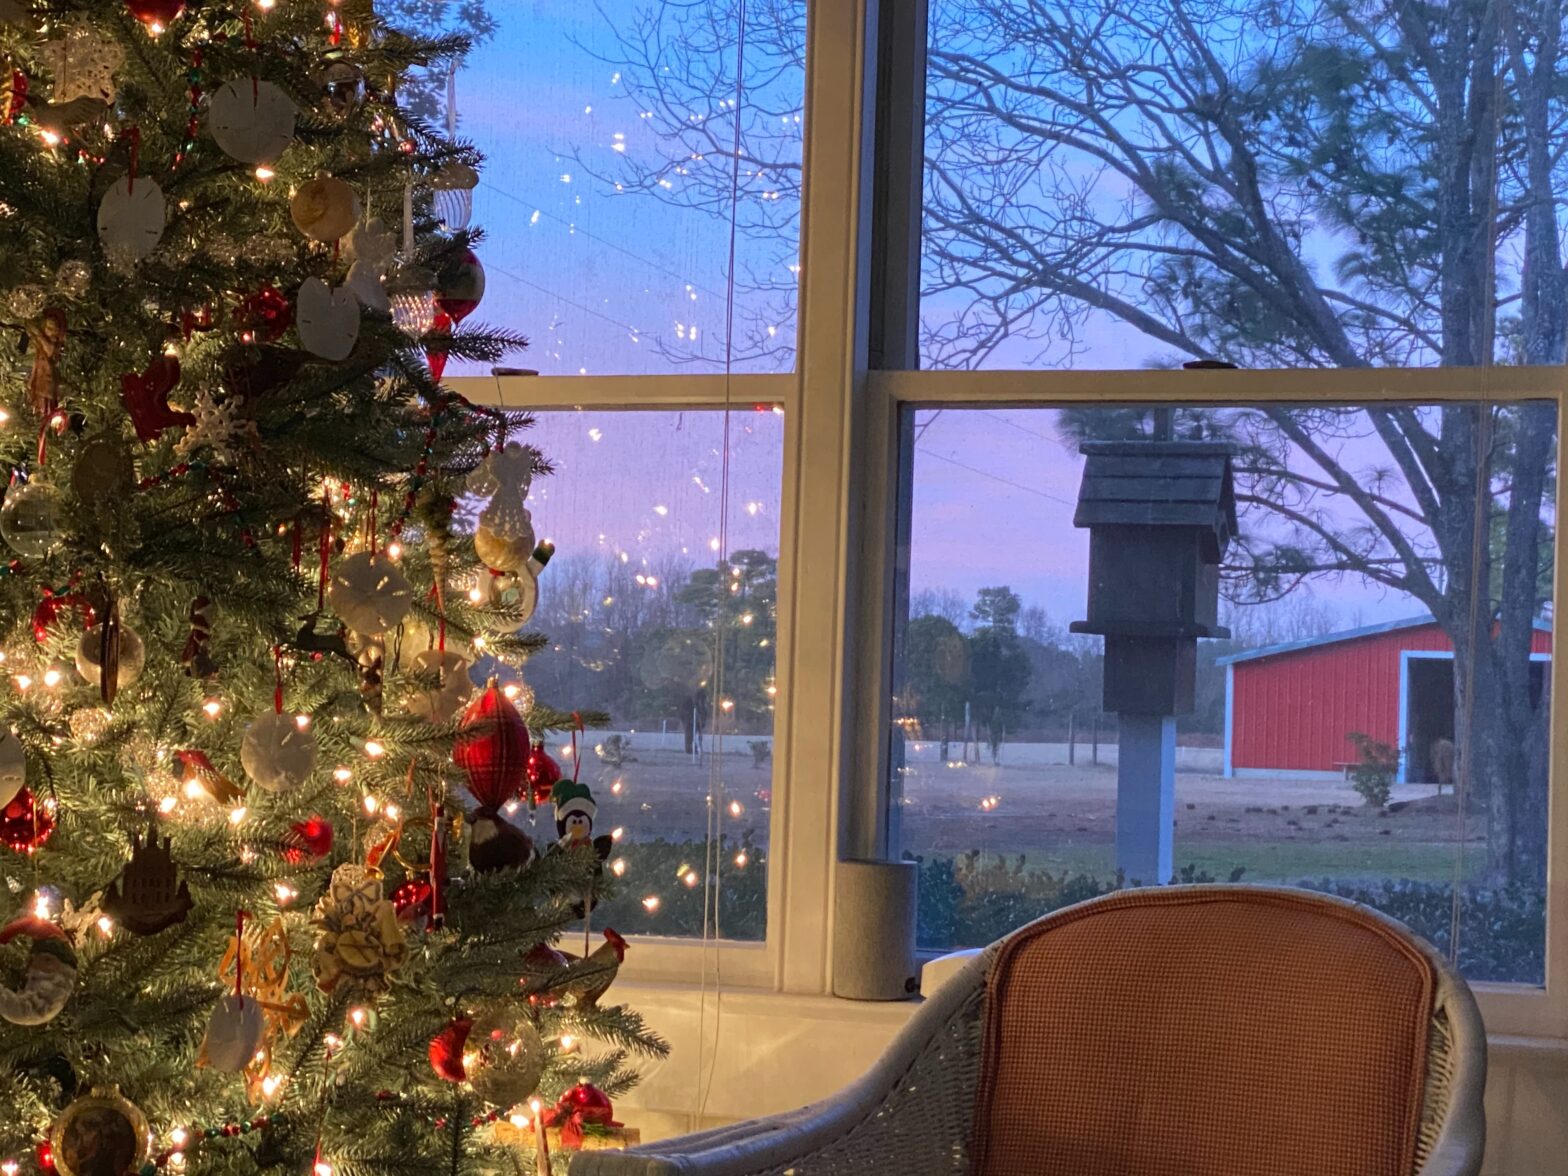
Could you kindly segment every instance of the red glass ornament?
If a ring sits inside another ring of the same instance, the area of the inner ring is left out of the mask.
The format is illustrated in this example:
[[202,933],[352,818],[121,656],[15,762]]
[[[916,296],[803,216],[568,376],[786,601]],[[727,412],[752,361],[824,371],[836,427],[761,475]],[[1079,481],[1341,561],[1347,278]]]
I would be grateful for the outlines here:
[[460,323],[477,307],[485,291],[485,272],[476,254],[471,249],[466,251],[455,267],[444,273],[437,292],[436,306],[448,315],[454,323]]
[[236,321],[243,327],[249,328],[260,341],[275,342],[285,333],[293,321],[293,308],[286,295],[273,286],[268,285],[242,300],[235,313]]
[[145,25],[159,25],[165,28],[183,12],[185,7],[185,0],[126,0],[126,7],[133,16]]
[[57,1171],[53,1157],[52,1144],[47,1138],[39,1142],[36,1149],[36,1154],[38,1165],[41,1171],[48,1173]]
[[454,744],[453,760],[467,777],[469,790],[482,808],[497,810],[520,793],[527,778],[527,762],[529,758],[529,734],[521,715],[492,678],[484,691],[468,707],[463,716],[459,734]]
[[309,858],[320,859],[330,853],[334,840],[334,829],[331,823],[315,814],[305,820],[291,825],[291,832],[296,842],[284,851],[285,859],[296,864]]
[[[438,382],[442,379],[448,359],[448,352],[427,347],[425,351],[428,366],[433,379]],[[449,336],[453,320],[445,311],[438,311],[433,320],[431,329],[426,336],[427,340],[432,336]]]
[[84,596],[74,593],[55,594],[51,589],[44,587],[42,599],[34,611],[31,622],[35,639],[41,643],[48,639],[48,630],[56,624],[64,611],[70,608],[76,608],[85,628],[91,628],[96,625],[96,615],[91,605]]
[[557,1126],[561,1129],[563,1146],[570,1148],[581,1147],[584,1138],[583,1127],[589,1125],[609,1128],[623,1125],[615,1120],[611,1100],[604,1092],[592,1084],[582,1081],[564,1092],[554,1107],[546,1111],[543,1117],[546,1126]]
[[559,764],[547,753],[543,740],[532,743],[527,760],[527,777],[531,792],[530,801],[532,807],[541,807],[550,803],[553,787],[563,778],[563,772]]
[[399,922],[413,922],[429,913],[430,904],[433,897],[433,889],[428,879],[408,879],[393,890],[390,898]]
[[473,1019],[466,1017],[455,1017],[429,1042],[428,1054],[432,1067],[438,1078],[448,1082],[462,1083],[467,1077],[464,1061],[464,1049],[473,1026]]
[[55,821],[49,806],[38,804],[30,789],[24,787],[0,812],[0,841],[15,852],[30,854],[43,845],[54,831]]

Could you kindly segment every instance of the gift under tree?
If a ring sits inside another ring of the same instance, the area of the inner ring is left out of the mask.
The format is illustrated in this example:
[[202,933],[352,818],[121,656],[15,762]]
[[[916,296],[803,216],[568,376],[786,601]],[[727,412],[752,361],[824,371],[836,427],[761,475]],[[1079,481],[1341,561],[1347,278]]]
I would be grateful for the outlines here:
[[[526,630],[551,550],[536,541],[525,497],[547,462],[525,443],[526,422],[470,404],[439,383],[448,357],[490,363],[523,340],[468,318],[484,292],[478,233],[467,224],[479,158],[471,147],[404,115],[398,85],[454,68],[465,47],[385,27],[367,0],[0,0],[0,325],[4,325],[0,624],[0,1171],[115,1176],[158,1171],[332,1173],[519,1171],[615,1126],[610,1100],[634,1080],[628,1059],[664,1050],[634,1013],[604,1000],[626,944],[606,927],[580,959],[553,947],[606,885],[590,795],[547,771],[539,740],[587,721],[534,700],[519,669],[542,639]],[[471,663],[483,658],[496,676],[476,687]]]

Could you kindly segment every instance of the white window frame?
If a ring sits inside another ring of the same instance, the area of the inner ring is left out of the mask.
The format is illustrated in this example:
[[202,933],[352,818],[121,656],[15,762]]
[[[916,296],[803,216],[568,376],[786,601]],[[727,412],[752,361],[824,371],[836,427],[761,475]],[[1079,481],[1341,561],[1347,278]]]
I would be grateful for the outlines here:
[[[892,435],[903,412],[920,408],[1011,408],[1123,403],[1245,405],[1488,402],[1549,398],[1558,404],[1558,464],[1568,460],[1568,366],[1410,369],[1303,370],[876,372],[869,379],[870,414]],[[1542,987],[1486,983],[1473,984],[1491,1037],[1560,1038],[1568,1035],[1568,804],[1558,802],[1568,782],[1568,659],[1553,657],[1551,667],[1553,700],[1550,765],[1553,794],[1549,805],[1546,952],[1546,984]],[[891,669],[890,652],[880,654],[881,685],[862,696],[861,730],[878,734],[861,749],[860,778],[886,781]],[[1562,600],[1568,561],[1568,539],[1559,526],[1554,534],[1554,606]],[[865,547],[891,562],[896,537],[886,529]],[[896,484],[895,470],[881,474],[887,485]],[[871,526],[888,516],[880,513],[867,521]]]
[[[766,938],[760,945],[639,938],[626,961],[626,978],[661,985],[710,984],[796,994],[830,994],[833,882],[838,857],[882,855],[889,847],[886,780],[898,503],[911,470],[900,429],[906,407],[1006,407],[1100,403],[1423,403],[1551,397],[1559,406],[1558,469],[1568,468],[1568,368],[1221,371],[936,372],[869,369],[868,352],[881,368],[913,367],[914,316],[918,314],[918,240],[924,85],[924,0],[812,0],[808,7],[801,263],[796,371],[787,375],[467,378],[450,382],[473,401],[530,409],[737,408],[780,403],[785,411],[779,578],[779,644]],[[1483,984],[1475,986],[1492,1039],[1568,1038],[1568,806],[1554,800],[1550,807],[1546,981],[1544,988]],[[1557,791],[1568,789],[1568,658],[1553,658],[1551,769]],[[1562,599],[1568,540],[1557,528],[1554,601]]]

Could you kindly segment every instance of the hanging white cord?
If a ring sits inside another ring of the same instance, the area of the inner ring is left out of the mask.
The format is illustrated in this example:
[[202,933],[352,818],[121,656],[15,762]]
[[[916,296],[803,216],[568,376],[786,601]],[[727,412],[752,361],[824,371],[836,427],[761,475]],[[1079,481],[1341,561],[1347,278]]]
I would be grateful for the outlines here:
[[[720,721],[724,715],[725,643],[721,595],[713,691],[710,700],[714,739],[709,764],[710,781],[707,820],[707,875],[703,911],[703,963],[699,1012],[698,1102],[693,1128],[701,1129],[716,1069],[722,1025],[722,965],[720,911],[723,853],[724,786],[723,771],[724,738]],[[746,0],[738,0],[735,93],[732,103],[733,131],[725,299],[725,406],[723,414],[720,487],[719,560],[722,568],[729,558],[729,508],[735,286],[747,21]],[[711,958],[715,1002],[712,1050],[704,1048],[709,1006],[709,962]],[[716,591],[727,593],[726,578],[721,576]]]

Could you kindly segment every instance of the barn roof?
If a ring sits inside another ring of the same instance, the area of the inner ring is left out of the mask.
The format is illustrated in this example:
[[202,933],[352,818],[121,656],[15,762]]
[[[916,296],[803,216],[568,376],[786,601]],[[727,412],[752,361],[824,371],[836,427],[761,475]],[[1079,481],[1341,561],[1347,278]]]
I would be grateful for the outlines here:
[[[1305,639],[1261,646],[1216,658],[1216,665],[1226,665],[1268,657],[1413,628],[1428,626],[1437,623],[1430,613],[1346,630]],[[1551,621],[1538,617],[1533,625],[1537,631],[1551,631]]]

